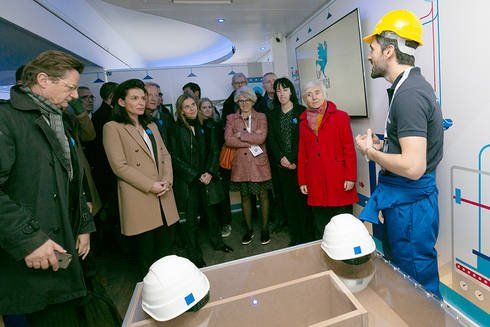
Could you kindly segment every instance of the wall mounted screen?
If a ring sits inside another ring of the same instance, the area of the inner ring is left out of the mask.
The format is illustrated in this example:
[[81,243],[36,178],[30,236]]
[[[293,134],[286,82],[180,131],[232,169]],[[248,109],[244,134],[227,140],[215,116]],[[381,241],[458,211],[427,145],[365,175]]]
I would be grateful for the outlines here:
[[327,89],[327,97],[341,109],[345,111],[352,117],[367,117],[368,115],[361,41],[359,11],[357,8],[295,49],[301,89],[310,81],[319,80],[323,82]]

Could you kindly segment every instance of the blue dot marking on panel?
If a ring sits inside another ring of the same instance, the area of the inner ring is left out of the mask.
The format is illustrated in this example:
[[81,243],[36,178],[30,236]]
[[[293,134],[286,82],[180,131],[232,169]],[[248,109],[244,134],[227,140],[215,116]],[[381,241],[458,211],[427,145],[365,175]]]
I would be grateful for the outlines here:
[[354,246],[354,253],[355,255],[363,253],[362,252],[361,248],[360,246],[356,246],[355,248]]
[[455,190],[455,201],[457,204],[461,204],[461,189],[457,188]]
[[188,294],[185,298],[186,304],[189,305],[195,301],[195,299],[192,293]]

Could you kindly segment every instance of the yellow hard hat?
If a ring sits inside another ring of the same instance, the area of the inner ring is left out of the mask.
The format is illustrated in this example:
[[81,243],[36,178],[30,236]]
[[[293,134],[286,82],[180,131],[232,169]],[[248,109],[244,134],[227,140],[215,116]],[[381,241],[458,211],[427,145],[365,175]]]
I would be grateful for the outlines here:
[[418,17],[410,11],[406,10],[394,10],[384,15],[379,21],[374,29],[373,33],[363,38],[363,41],[370,44],[375,36],[380,34],[385,31],[390,31],[407,40],[411,40],[416,42],[420,45],[423,45],[422,34],[422,25]]

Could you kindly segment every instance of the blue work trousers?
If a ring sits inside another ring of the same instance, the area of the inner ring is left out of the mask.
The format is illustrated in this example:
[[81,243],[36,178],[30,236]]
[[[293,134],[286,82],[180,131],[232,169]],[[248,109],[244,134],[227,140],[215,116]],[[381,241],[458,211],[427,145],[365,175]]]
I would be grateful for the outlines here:
[[439,289],[439,279],[437,259],[437,253],[435,246],[437,239],[439,227],[439,218],[437,202],[437,192],[435,194],[411,204],[407,204],[388,209],[383,210],[385,232],[383,242],[383,249],[386,257],[403,271],[411,276],[427,290],[431,292],[437,297],[442,298]]

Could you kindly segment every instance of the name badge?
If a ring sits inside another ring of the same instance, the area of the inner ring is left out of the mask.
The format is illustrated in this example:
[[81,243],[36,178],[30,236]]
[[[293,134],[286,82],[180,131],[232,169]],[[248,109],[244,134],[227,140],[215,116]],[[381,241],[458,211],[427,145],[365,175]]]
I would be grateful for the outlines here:
[[249,149],[253,156],[256,157],[261,154],[263,153],[263,151],[260,146],[256,145],[251,145]]

